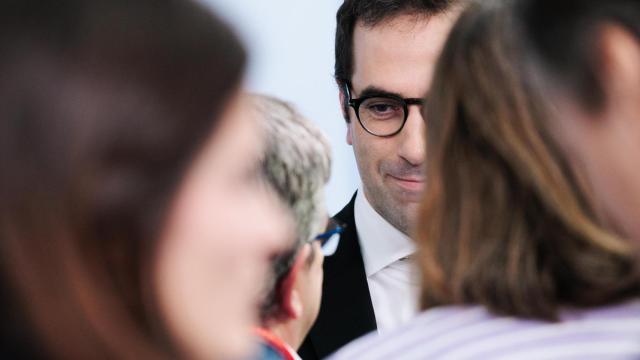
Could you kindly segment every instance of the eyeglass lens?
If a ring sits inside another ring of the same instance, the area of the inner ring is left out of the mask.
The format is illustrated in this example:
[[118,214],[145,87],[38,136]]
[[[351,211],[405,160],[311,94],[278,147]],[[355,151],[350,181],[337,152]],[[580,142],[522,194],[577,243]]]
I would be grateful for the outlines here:
[[330,219],[327,225],[325,232],[317,236],[315,240],[320,240],[321,244],[321,249],[324,256],[329,256],[333,255],[336,251],[339,243],[341,233],[344,231],[344,226],[342,226],[332,219]]
[[402,127],[405,120],[405,105],[398,99],[382,97],[367,98],[361,103],[358,109],[358,117],[364,128],[375,135],[384,136],[391,135],[399,131]]

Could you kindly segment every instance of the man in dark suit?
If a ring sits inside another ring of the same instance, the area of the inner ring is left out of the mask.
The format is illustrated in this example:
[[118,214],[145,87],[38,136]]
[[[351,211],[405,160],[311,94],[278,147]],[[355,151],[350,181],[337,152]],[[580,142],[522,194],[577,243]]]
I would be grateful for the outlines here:
[[304,360],[321,359],[358,337],[372,331],[386,332],[413,318],[418,309],[418,280],[410,257],[414,251],[414,245],[409,236],[415,224],[425,178],[424,174],[427,124],[422,115],[423,99],[428,93],[436,62],[449,31],[456,19],[463,0],[345,0],[337,13],[335,78],[340,91],[340,100],[347,127],[347,143],[353,147],[362,184],[349,203],[335,218],[347,225],[335,255],[325,260],[323,292],[320,314],[299,352]]

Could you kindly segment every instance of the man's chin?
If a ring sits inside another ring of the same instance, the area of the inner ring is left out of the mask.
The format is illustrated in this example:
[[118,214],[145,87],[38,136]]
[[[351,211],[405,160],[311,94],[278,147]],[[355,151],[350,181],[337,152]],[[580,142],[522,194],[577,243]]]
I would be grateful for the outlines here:
[[423,198],[423,191],[419,190],[409,190],[401,188],[388,189],[390,193],[395,200],[398,207],[417,207],[422,202]]
[[422,192],[405,192],[399,194],[398,197],[401,201],[403,203],[408,207],[415,207],[419,206],[423,199]]
[[420,206],[420,197],[416,198],[416,195],[409,195],[405,193],[392,193],[389,191],[386,195],[382,204],[378,202],[378,207],[374,206],[379,214],[387,221],[396,228],[407,235],[410,235],[417,218]]

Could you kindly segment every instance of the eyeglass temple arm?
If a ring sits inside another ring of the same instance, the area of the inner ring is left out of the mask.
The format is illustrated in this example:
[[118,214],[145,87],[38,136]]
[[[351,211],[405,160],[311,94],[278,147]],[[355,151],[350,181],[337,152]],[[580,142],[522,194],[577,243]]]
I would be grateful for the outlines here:
[[326,239],[337,233],[341,233],[344,231],[344,227],[340,226],[337,226],[336,228],[327,232],[320,234],[316,236],[316,239]]

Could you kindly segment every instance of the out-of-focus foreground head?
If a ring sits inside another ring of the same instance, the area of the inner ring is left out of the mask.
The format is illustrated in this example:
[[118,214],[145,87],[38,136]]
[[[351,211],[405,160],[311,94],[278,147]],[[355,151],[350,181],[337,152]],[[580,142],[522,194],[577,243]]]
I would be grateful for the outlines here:
[[[328,217],[324,195],[325,186],[329,179],[331,168],[331,148],[325,136],[312,122],[305,118],[290,105],[280,100],[262,95],[250,95],[249,98],[264,129],[266,147],[262,160],[262,173],[270,189],[275,192],[290,211],[296,228],[295,237],[290,247],[272,261],[272,273],[266,287],[266,296],[261,309],[262,323],[267,324],[292,318],[304,317],[302,326],[308,331],[317,316],[319,310],[322,280],[322,254],[317,243],[309,244],[315,236],[323,232],[327,225]],[[304,259],[297,275],[297,299],[292,299],[301,302],[301,309],[292,308],[290,299],[282,298],[287,295],[283,288],[293,266],[306,243],[311,247],[311,251],[307,251],[308,259]]]
[[[603,211],[597,198],[602,197],[585,180],[583,168],[565,148],[566,134],[557,131],[558,123],[575,121],[556,111],[557,93],[548,91],[548,82],[565,91],[566,100],[574,100],[574,94],[609,94],[593,92],[590,80],[600,79],[604,69],[591,67],[602,45],[602,34],[608,19],[624,30],[626,22],[612,16],[599,18],[595,14],[616,13],[622,20],[639,13],[634,1],[479,1],[464,13],[452,32],[439,63],[425,115],[431,119],[427,143],[427,186],[419,227],[420,260],[423,271],[423,307],[445,304],[481,304],[498,313],[530,318],[555,319],[560,306],[587,307],[613,303],[640,294],[639,262],[631,245],[607,220],[613,212]],[[610,152],[612,158],[629,155]],[[558,71],[543,71],[542,64]]]
[[614,228],[623,236],[632,238],[640,246],[640,179],[637,155],[640,150],[640,47],[640,2],[632,0],[594,1],[563,0],[559,1],[522,1],[519,11],[524,35],[532,62],[530,69],[538,75],[545,91],[551,94],[556,112],[549,122],[550,131],[566,154],[573,168],[584,172],[585,184],[594,194],[594,206],[608,226]]
[[106,2],[10,0],[0,4],[0,238],[1,324],[2,357],[117,358],[233,357],[246,355],[250,349],[250,326],[257,317],[254,292],[268,264],[268,256],[282,244],[284,215],[275,211],[275,201],[258,188],[255,179],[260,141],[254,124],[235,98],[245,63],[245,51],[227,26],[192,1],[116,0]]

